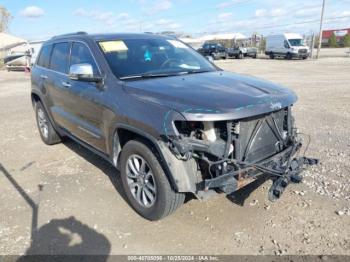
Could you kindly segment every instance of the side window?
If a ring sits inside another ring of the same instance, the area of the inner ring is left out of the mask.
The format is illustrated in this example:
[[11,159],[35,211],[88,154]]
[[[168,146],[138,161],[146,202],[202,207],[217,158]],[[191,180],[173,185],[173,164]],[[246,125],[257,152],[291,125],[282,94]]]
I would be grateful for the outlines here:
[[84,44],[78,42],[74,42],[72,48],[71,52],[70,65],[85,63],[92,65],[94,75],[98,75],[98,71],[97,66],[93,57],[88,47]]
[[69,43],[65,43],[58,43],[54,45],[51,58],[50,67],[52,70],[57,71],[63,73],[67,73],[68,71],[68,65],[69,59],[68,61],[69,55]]
[[285,39],[284,43],[284,47],[288,49],[289,48],[290,48],[289,44]]
[[43,67],[48,68],[49,66],[51,50],[52,50],[52,45],[44,45],[46,46],[42,46],[39,57],[37,63],[37,65]]

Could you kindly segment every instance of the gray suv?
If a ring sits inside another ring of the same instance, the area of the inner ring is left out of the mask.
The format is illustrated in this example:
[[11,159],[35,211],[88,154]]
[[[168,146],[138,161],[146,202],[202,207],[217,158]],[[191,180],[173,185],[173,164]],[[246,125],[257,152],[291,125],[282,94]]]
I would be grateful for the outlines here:
[[294,157],[302,145],[294,127],[291,107],[297,98],[293,92],[272,83],[224,71],[220,69],[190,47],[175,38],[149,34],[103,34],[91,35],[81,32],[54,37],[43,44],[36,62],[32,69],[32,81],[31,97],[41,138],[48,146],[57,143],[65,137],[69,137],[107,160],[119,170],[124,190],[130,205],[142,216],[150,220],[158,220],[172,213],[184,203],[185,196],[191,194],[200,200],[215,193],[231,194],[260,176],[266,176],[274,181],[268,196],[272,200],[279,197],[289,182],[299,182],[303,165],[317,162],[312,159]]

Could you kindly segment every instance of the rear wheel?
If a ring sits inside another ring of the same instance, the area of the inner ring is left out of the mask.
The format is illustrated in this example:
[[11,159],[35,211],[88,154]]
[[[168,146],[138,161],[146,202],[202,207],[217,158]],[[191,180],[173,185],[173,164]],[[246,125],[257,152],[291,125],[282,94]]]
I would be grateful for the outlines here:
[[123,148],[121,158],[121,176],[124,189],[129,203],[138,214],[149,220],[158,220],[171,214],[184,203],[185,194],[175,192],[172,188],[166,175],[162,167],[157,158],[146,144],[131,139]]
[[274,59],[275,57],[273,53],[274,52],[270,52],[269,57],[271,58],[269,59]]
[[40,136],[43,142],[48,145],[52,145],[60,142],[61,140],[60,136],[58,134],[54,129],[44,108],[41,102],[36,102],[35,108],[37,124]]

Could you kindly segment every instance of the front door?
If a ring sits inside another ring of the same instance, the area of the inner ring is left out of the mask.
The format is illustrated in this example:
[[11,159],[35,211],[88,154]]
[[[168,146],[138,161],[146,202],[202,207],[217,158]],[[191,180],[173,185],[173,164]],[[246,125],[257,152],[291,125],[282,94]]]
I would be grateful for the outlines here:
[[[70,112],[74,117],[75,124],[76,126],[74,135],[85,142],[103,152],[106,152],[105,135],[104,128],[102,118],[103,120],[103,112],[105,107],[103,102],[104,90],[102,85],[91,82],[87,82],[75,80],[70,80],[69,85],[70,97],[68,102],[67,100]],[[81,42],[73,42],[71,50],[70,65],[79,64],[90,64],[93,68],[93,72],[95,76],[100,76],[101,73],[95,60],[90,50],[86,44]]]

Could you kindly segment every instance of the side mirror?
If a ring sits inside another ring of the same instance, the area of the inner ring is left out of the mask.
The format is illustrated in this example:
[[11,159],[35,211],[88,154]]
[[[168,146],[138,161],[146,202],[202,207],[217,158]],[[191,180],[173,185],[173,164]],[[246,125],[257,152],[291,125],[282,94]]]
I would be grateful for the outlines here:
[[100,82],[102,81],[102,77],[98,76],[94,76],[93,72],[93,68],[91,64],[83,63],[81,64],[74,64],[70,66],[69,73],[69,78],[73,80],[83,81],[88,82]]

